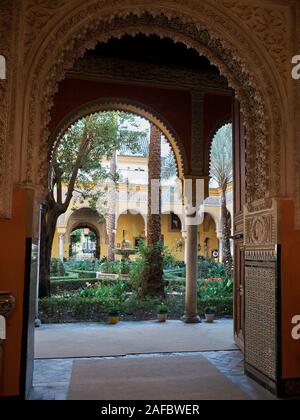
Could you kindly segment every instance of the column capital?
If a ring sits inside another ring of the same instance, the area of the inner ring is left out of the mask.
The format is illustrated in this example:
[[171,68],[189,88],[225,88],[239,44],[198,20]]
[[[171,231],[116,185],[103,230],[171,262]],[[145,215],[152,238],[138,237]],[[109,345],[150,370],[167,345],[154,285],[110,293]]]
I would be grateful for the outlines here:
[[57,227],[57,232],[59,236],[65,236],[66,234],[66,227]]
[[205,179],[198,177],[193,176],[189,176],[184,179],[183,186],[183,198],[184,206],[183,210],[185,217],[186,226],[191,225],[197,225],[201,224],[202,215],[203,211],[203,205],[205,197],[205,186],[206,184]]

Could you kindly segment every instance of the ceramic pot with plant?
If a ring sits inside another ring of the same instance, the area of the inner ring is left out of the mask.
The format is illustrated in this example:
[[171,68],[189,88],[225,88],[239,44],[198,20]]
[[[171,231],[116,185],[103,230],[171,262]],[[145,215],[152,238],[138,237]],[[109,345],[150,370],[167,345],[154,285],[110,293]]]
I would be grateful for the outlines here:
[[118,304],[116,303],[114,303],[110,305],[108,312],[108,318],[107,320],[108,324],[112,325],[116,325],[119,321],[120,317],[120,308]]
[[205,318],[207,323],[213,323],[215,319],[216,309],[215,307],[209,307],[205,308]]
[[168,309],[166,305],[164,304],[162,304],[157,307],[157,318],[158,322],[166,322],[168,317]]

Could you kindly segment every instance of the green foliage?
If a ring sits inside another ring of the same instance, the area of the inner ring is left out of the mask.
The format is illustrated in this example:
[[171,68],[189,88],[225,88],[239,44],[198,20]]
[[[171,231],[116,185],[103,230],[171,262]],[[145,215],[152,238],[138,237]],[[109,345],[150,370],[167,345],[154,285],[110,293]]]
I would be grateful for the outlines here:
[[64,265],[60,259],[56,258],[52,258],[50,264],[50,276],[62,277],[66,275],[66,273]]
[[198,277],[201,278],[205,278],[218,277],[222,278],[226,277],[225,268],[224,270],[224,265],[217,262],[213,260],[208,260],[203,257],[199,257],[198,260]]
[[167,307],[166,303],[161,303],[161,304],[157,306],[157,313],[160,314],[167,314],[168,312],[168,305]]
[[99,283],[94,285],[90,285],[83,289],[78,291],[78,296],[86,298],[96,298],[102,302],[106,302],[112,299],[117,300],[121,302],[125,300],[126,296],[127,287],[124,281],[116,281],[115,283],[109,286]]
[[73,271],[75,270],[92,272],[96,272],[100,271],[100,267],[103,262],[103,260],[69,260],[69,261],[65,263],[65,266],[68,271]]
[[103,279],[99,280],[95,278],[90,278],[82,279],[71,277],[65,278],[53,278],[51,281],[51,295],[59,295],[69,293],[75,293],[78,289],[82,289],[86,287],[88,282],[90,284],[95,284],[101,282],[101,284],[110,285],[114,282],[114,280],[108,279]]
[[[87,322],[106,322],[107,316],[111,307],[110,301],[104,302],[96,298],[89,298],[72,295],[73,296],[60,297],[56,296],[51,298],[42,299],[39,306],[40,314],[40,318],[43,323]],[[120,315],[123,320],[152,320],[156,318],[157,314],[157,307],[160,303],[159,299],[139,299],[134,295],[129,295],[121,306]],[[221,299],[206,299],[199,303],[198,310],[200,314],[204,315],[206,307],[216,307],[216,316],[220,317],[225,316],[232,316],[233,297]],[[184,310],[184,301],[182,297],[169,296],[166,301],[168,308],[168,315],[169,319],[180,319]]]
[[211,161],[210,174],[211,178],[217,183],[219,187],[226,189],[228,184],[232,181],[233,174],[232,145],[232,124],[227,124],[222,127],[216,134],[213,140],[211,150]]
[[177,165],[174,153],[171,149],[167,156],[162,157],[161,162],[161,179],[164,180],[168,180],[174,177],[176,177],[177,173]]
[[204,298],[199,302],[198,306],[198,310],[199,314],[203,315],[205,314],[205,310],[207,307],[211,307],[215,308],[215,315],[218,317],[230,316],[231,318],[233,311],[233,297],[231,296],[232,297],[216,298]]
[[[185,270],[175,264],[173,269],[166,269],[164,277],[166,296],[164,300],[158,297],[143,297],[139,292],[140,277],[144,272],[144,268],[147,263],[147,246],[144,244],[138,255],[137,261],[130,263],[130,280],[106,279],[101,280],[66,277],[59,278],[51,283],[52,291],[56,296],[49,300],[41,300],[41,317],[44,322],[102,321],[106,320],[107,314],[119,314],[123,320],[140,320],[155,319],[157,313],[166,309],[170,319],[179,319],[184,311],[185,275]],[[233,281],[225,277],[223,266],[212,261],[206,262],[200,258],[201,272],[208,275],[199,279],[197,284],[198,304],[198,312],[203,315],[208,312],[208,308],[219,317],[232,315],[233,303]],[[159,248],[163,253],[163,247]],[[84,263],[94,263],[89,261]]]
[[73,245],[80,243],[81,241],[82,234],[82,230],[80,229],[76,229],[78,230],[73,231],[70,236],[71,244],[75,244]]
[[169,247],[164,247],[163,250],[163,265],[164,269],[168,269],[173,268],[176,266],[177,261],[171,252],[168,248]]
[[79,193],[79,197],[75,201],[74,206],[87,200],[91,208],[96,208],[98,202],[103,202],[104,208],[107,194],[104,181],[110,180],[114,183],[118,182],[118,175],[111,179],[111,173],[100,163],[103,157],[110,159],[117,150],[125,145],[133,152],[139,152],[141,141],[147,137],[147,132],[138,130],[138,123],[137,118],[133,115],[120,112],[101,112],[89,116],[82,119],[69,128],[64,135],[59,141],[53,155],[53,166],[55,177],[64,183],[69,186],[75,169],[76,175],[76,180],[73,188]]
[[198,281],[197,290],[198,298],[200,301],[204,299],[215,299],[232,298],[233,294],[233,281],[230,279],[213,278],[209,279],[202,279]]
[[209,306],[204,309],[205,314],[210,315],[215,314],[216,312],[216,308],[211,306]]
[[165,249],[161,243],[151,246],[144,243],[139,248],[136,260],[133,264],[129,274],[130,281],[133,288],[139,297],[154,296],[158,296],[163,294],[163,281],[160,285],[160,280],[163,280],[163,266],[165,251]]
[[122,260],[122,261],[109,262],[105,262],[101,264],[100,269],[101,272],[107,274],[115,274],[119,275],[123,274],[125,275],[129,274],[132,265],[133,264],[129,261]]
[[121,302],[116,299],[111,299],[109,302],[108,306],[107,304],[107,312],[109,316],[118,316],[120,315],[121,307]]

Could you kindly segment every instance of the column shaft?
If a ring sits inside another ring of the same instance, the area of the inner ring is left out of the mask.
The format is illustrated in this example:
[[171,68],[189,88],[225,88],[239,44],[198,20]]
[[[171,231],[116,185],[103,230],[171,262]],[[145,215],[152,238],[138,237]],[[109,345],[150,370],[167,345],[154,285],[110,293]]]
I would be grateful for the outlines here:
[[183,317],[183,321],[187,323],[197,323],[201,322],[201,321],[198,315],[197,300],[197,275],[198,269],[197,265],[198,253],[198,225],[188,225],[187,228],[186,251],[186,284],[185,307],[185,313]]
[[65,237],[63,234],[59,236],[59,251],[60,259],[63,263],[64,259],[64,247],[65,241]]

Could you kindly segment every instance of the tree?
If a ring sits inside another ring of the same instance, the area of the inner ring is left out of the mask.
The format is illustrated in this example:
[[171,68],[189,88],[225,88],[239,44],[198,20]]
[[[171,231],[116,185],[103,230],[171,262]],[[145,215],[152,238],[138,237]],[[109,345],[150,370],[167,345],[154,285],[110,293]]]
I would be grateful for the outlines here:
[[230,214],[227,208],[227,203],[226,196],[228,184],[233,181],[232,141],[232,124],[227,124],[218,131],[213,140],[211,151],[211,160],[210,177],[219,185],[221,192],[221,215],[223,250],[222,257],[222,261],[225,267],[226,273],[230,278],[232,275],[233,261],[231,251],[230,241],[231,231],[231,221]]
[[[143,286],[143,291],[144,295],[153,296],[164,296],[163,267],[163,252],[161,241],[161,196],[160,191],[161,169],[161,134],[159,129],[152,124],[151,127],[149,153],[148,188],[148,208],[147,231],[147,241],[148,245],[147,260],[147,270],[144,271]],[[153,211],[154,204],[153,200],[158,200],[157,205],[156,212]],[[158,190],[155,191],[156,187],[153,182],[159,183]],[[155,198],[155,193],[157,194]]]
[[[47,196],[45,202],[45,212],[42,216],[41,225],[40,252],[40,297],[50,296],[50,263],[53,240],[58,218],[67,211],[74,194],[76,194],[76,200],[88,200],[91,207],[95,208],[98,200],[105,195],[103,184],[110,176],[106,168],[100,162],[106,156],[109,160],[115,151],[119,149],[121,144],[126,145],[133,150],[139,150],[139,140],[142,136],[146,136],[146,133],[138,130],[138,125],[134,116],[120,112],[103,112],[94,114],[82,119],[69,128],[62,137],[58,140],[53,152],[50,166]],[[116,177],[112,181],[117,182]]]
[[115,184],[113,180],[116,178],[117,172],[117,154],[114,150],[110,165],[110,177],[112,181],[109,187],[108,194],[108,213],[106,219],[107,230],[108,240],[108,255],[107,259],[109,263],[115,261],[115,253],[114,249],[115,243],[115,236],[116,214],[116,191]]
[[177,176],[177,166],[175,157],[173,151],[170,150],[170,151],[167,155],[162,157],[161,162],[161,179],[165,181]]

